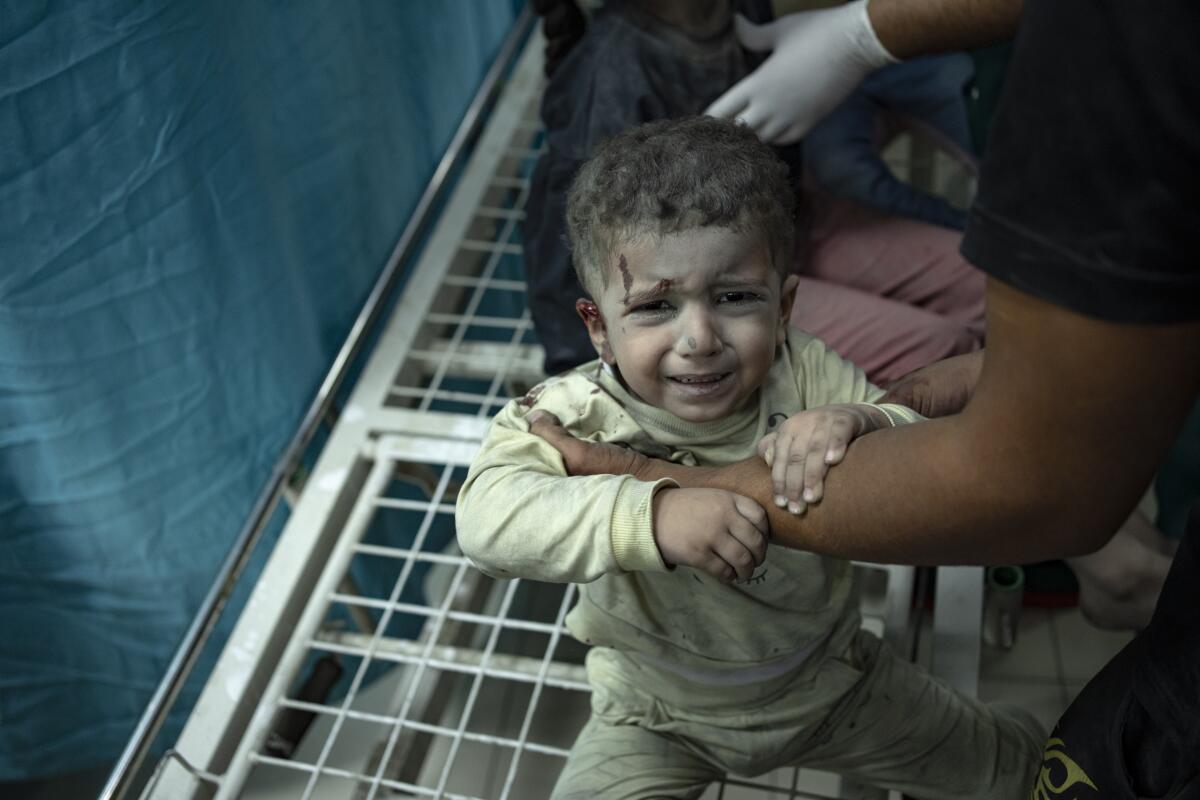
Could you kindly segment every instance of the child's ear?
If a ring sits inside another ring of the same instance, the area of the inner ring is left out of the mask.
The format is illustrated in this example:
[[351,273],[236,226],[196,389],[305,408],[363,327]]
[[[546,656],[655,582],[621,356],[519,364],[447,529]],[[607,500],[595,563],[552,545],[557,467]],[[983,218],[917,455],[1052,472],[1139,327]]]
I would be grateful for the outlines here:
[[782,284],[780,296],[779,315],[777,330],[777,344],[781,345],[786,341],[788,328],[790,324],[790,318],[800,278],[796,275],[792,274],[786,277]]
[[606,326],[596,303],[584,298],[578,298],[575,305],[577,313],[587,329],[590,338],[598,354],[603,361],[611,365],[616,363],[609,344]]

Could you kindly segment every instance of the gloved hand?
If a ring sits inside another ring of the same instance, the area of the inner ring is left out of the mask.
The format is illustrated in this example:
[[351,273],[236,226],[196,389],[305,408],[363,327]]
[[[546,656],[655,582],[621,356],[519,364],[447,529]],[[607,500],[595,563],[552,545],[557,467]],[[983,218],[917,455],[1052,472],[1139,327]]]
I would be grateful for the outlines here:
[[867,16],[867,0],[855,1],[835,8],[789,14],[765,25],[755,25],[739,15],[736,19],[736,33],[744,48],[754,51],[775,51],[756,70],[736,84],[709,106],[705,113],[717,117],[738,119],[754,129],[762,140],[776,144],[794,143],[851,92],[872,71],[897,60],[879,42]]

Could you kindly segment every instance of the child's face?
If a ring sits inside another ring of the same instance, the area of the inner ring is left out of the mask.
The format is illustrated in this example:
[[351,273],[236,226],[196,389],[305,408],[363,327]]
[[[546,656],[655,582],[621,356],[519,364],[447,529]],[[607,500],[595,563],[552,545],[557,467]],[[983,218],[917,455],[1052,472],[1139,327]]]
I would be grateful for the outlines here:
[[771,263],[768,247],[760,235],[707,226],[659,237],[648,234],[615,249],[606,287],[597,301],[599,316],[580,305],[580,313],[603,360],[618,367],[627,388],[644,401],[693,423],[718,420],[739,408],[761,385],[783,340],[798,279],[792,276],[782,283]]

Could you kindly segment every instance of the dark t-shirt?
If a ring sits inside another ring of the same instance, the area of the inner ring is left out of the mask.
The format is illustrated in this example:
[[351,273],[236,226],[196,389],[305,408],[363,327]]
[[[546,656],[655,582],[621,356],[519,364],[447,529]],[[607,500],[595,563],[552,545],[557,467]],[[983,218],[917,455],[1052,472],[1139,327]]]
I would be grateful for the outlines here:
[[1200,319],[1200,4],[1188,0],[1142,3],[1119,0],[1028,0],[1025,10],[962,250],[967,258],[991,275],[1026,292],[1087,315],[1120,322],[1163,323]]
[[[962,250],[968,259],[994,277],[1025,292],[1088,316],[1117,322],[1155,324],[1200,320],[1200,3],[1179,1],[1148,3],[1108,0],[1028,0]],[[1060,721],[1051,737],[1035,797],[1133,797],[1142,791],[1175,798],[1200,796],[1200,533],[1194,518],[1166,582],[1151,625],[1085,689]]]

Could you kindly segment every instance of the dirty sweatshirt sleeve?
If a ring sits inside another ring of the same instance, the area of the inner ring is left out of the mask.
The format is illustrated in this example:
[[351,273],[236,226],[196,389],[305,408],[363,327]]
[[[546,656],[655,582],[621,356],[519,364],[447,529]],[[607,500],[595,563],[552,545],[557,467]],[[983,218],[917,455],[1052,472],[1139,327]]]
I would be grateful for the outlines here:
[[[550,582],[588,583],[608,573],[667,570],[653,537],[652,499],[657,491],[678,485],[669,479],[646,483],[627,475],[568,476],[557,450],[528,431],[527,415],[530,410],[513,401],[496,416],[459,494],[456,507],[457,538],[465,555],[482,571],[497,578],[527,578]],[[551,409],[570,427],[563,409]]]

